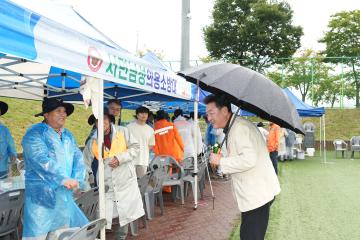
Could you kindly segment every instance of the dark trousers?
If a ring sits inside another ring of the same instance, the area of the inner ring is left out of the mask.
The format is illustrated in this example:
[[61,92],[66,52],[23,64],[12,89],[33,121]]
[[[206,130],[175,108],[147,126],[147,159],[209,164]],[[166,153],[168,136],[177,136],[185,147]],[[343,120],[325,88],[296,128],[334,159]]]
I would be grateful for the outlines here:
[[276,151],[272,151],[274,152],[270,152],[270,156],[274,169],[276,173],[277,175],[278,173],[278,158],[277,160],[278,156],[278,152]]
[[268,224],[270,207],[272,201],[256,209],[250,211],[244,212],[242,212],[241,217],[240,236],[240,240],[264,240],[264,239]]
[[94,186],[91,187],[98,187],[97,184],[97,178],[98,164],[98,160],[97,160],[94,158],[92,162],[91,167],[93,172],[94,178]]

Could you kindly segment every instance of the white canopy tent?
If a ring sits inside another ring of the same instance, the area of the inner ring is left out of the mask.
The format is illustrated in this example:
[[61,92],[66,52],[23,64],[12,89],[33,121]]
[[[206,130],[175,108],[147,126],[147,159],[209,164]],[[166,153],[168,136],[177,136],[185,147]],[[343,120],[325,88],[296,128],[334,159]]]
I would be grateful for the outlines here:
[[[42,99],[46,94],[45,90],[52,90],[61,92],[72,91],[64,87],[58,88],[46,84],[50,66],[65,69],[101,79],[105,79],[132,88],[141,89],[147,92],[162,94],[181,99],[191,99],[191,85],[182,78],[172,73],[158,68],[141,59],[133,56],[106,37],[92,26],[71,7],[44,0],[34,0],[30,1],[22,0],[2,0],[0,6],[0,95],[14,97],[36,99]],[[99,187],[100,197],[99,202],[100,218],[105,217],[104,194],[104,165],[99,163]],[[99,136],[103,136],[103,115],[102,108],[100,108],[99,118]],[[99,80],[98,89],[103,93],[103,80]],[[98,141],[100,153],[103,140],[101,137]],[[103,106],[103,96],[98,99],[99,106]],[[105,233],[104,228],[101,233],[101,239],[105,239]]]

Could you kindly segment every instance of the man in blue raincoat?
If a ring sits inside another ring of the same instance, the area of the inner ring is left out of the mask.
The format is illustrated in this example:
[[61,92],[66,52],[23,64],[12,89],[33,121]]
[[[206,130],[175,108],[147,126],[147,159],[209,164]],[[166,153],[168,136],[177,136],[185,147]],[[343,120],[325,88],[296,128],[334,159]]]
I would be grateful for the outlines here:
[[[2,178],[6,178],[8,175],[9,161],[10,159],[13,163],[15,161],[17,156],[14,141],[10,132],[8,128],[4,125],[0,123],[0,179]],[[4,102],[0,101],[0,116],[5,114],[8,110],[8,105]]]
[[85,168],[82,155],[73,136],[64,126],[67,116],[71,115],[74,109],[72,104],[62,102],[62,100],[45,98],[42,104],[42,112],[34,116],[43,116],[45,120],[41,123],[35,124],[28,129],[22,141],[25,163],[25,196],[23,238],[25,240],[42,240],[49,239],[53,231],[61,228],[74,227],[81,227],[87,223],[87,219],[75,203],[72,195],[74,190],[84,185],[85,175]]

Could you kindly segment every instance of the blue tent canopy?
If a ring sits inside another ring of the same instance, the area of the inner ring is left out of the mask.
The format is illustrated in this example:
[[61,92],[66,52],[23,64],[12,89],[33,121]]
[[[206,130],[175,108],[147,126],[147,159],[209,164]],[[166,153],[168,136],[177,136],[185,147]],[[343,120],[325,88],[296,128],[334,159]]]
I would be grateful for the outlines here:
[[325,108],[323,107],[313,107],[303,102],[294,95],[288,88],[284,88],[283,90],[287,95],[295,106],[298,112],[300,117],[321,117],[324,113],[325,115]]

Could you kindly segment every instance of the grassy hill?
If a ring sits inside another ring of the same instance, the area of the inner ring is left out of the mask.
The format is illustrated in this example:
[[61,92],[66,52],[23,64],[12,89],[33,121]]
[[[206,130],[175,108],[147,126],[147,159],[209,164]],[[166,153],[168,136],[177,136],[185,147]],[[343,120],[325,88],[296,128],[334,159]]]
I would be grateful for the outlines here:
[[[41,112],[41,102],[39,101],[26,100],[0,97],[0,100],[8,103],[9,107],[8,113],[0,117],[0,121],[10,128],[12,134],[16,143],[18,152],[21,152],[20,142],[28,127],[35,123],[42,121],[41,117],[35,118],[34,114]],[[355,135],[360,135],[360,109],[326,109],[326,140],[332,140],[336,138],[340,138],[348,140]],[[91,114],[91,110],[87,108],[87,111],[83,105],[75,105],[75,112],[67,119],[66,127],[74,134],[79,145],[83,145],[84,142],[87,136],[90,131],[90,127],[87,123],[88,116]],[[134,112],[129,110],[123,110],[122,115],[123,121],[132,121]],[[313,121],[319,130],[319,118],[304,118],[303,121]],[[319,131],[317,131],[317,139],[319,139]],[[204,123],[201,124],[203,129],[205,127]]]
[[[27,128],[34,124],[42,121],[44,119],[41,117],[35,117],[33,116],[41,111],[41,101],[28,100],[0,97],[0,100],[5,102],[9,105],[9,109],[7,113],[0,117],[0,121],[6,125],[10,130],[16,143],[18,152],[21,152],[21,140],[25,133]],[[67,119],[66,126],[74,135],[79,145],[83,145],[91,129],[87,122],[87,120],[91,113],[90,107],[87,111],[83,105],[75,105],[75,109],[73,114]],[[133,117],[134,112],[129,110],[123,110],[123,115],[122,119],[125,121],[130,121]]]

